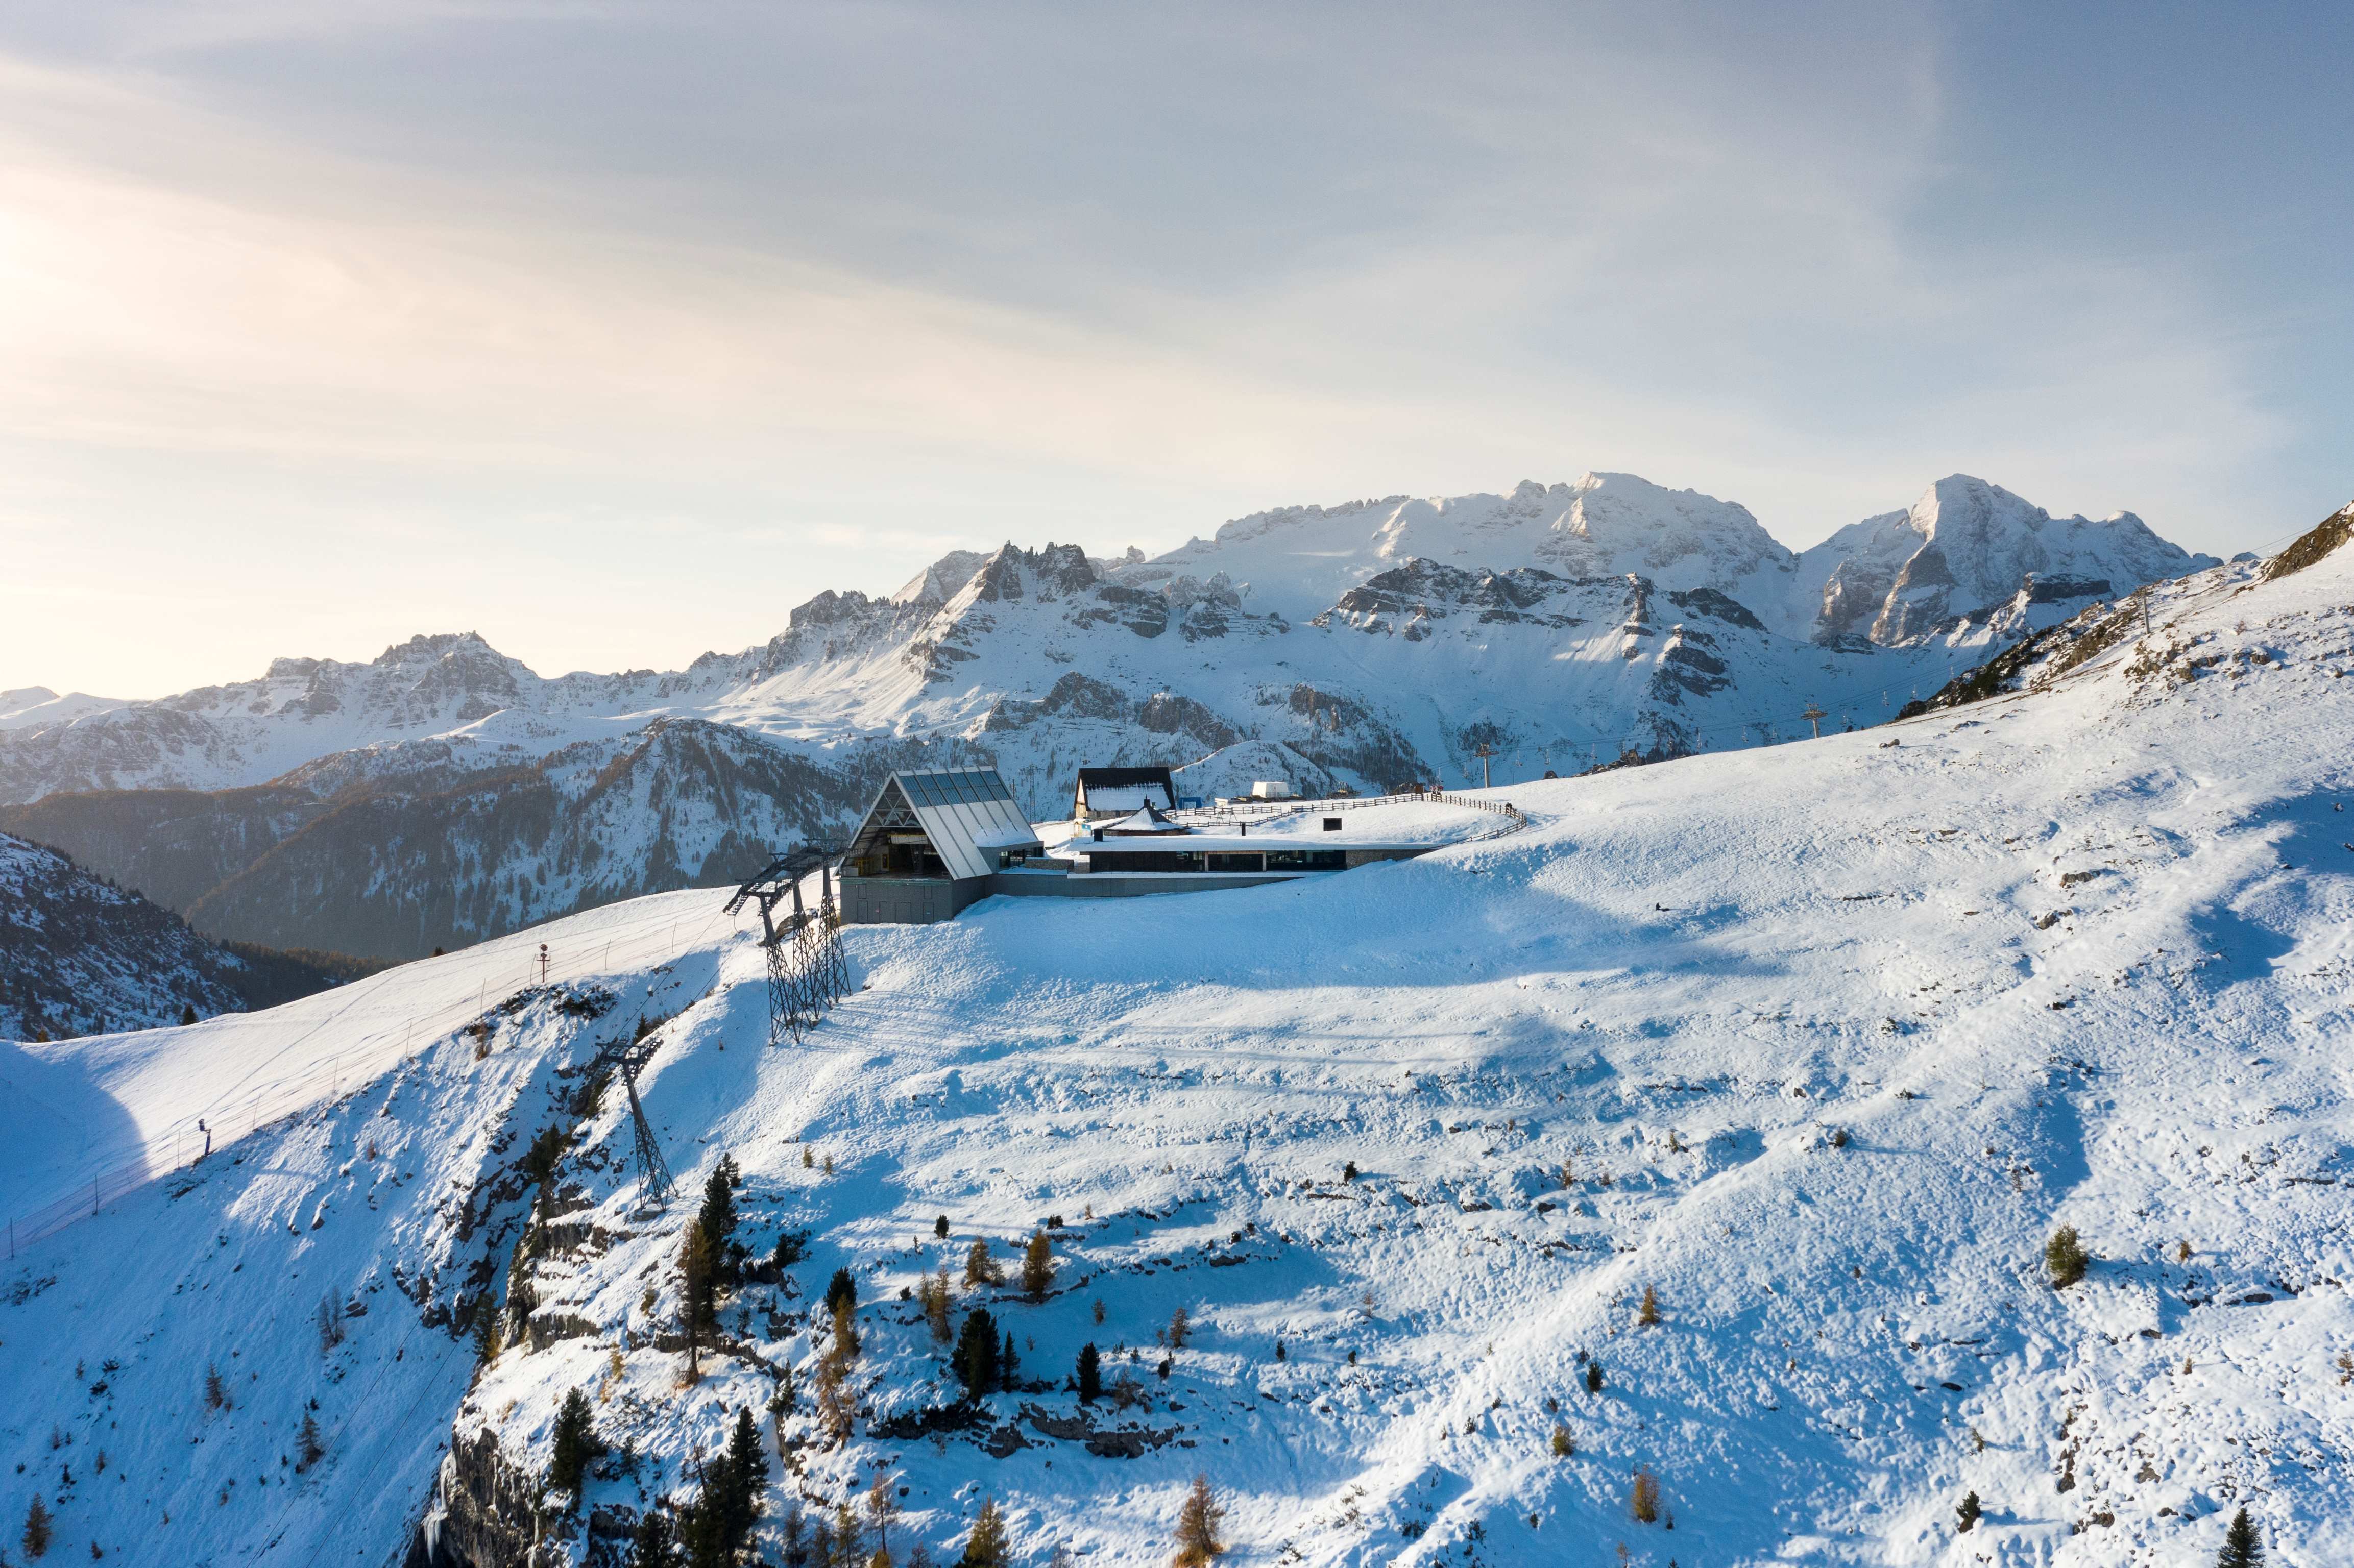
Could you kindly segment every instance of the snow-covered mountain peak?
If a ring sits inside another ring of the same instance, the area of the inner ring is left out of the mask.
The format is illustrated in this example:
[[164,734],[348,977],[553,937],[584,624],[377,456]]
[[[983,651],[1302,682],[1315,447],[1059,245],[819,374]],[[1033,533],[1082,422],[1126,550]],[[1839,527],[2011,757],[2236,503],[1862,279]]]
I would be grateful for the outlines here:
[[1691,490],[1670,491],[1633,474],[1587,472],[1573,486],[1558,487],[1546,497],[1566,493],[1570,504],[1547,524],[1552,538],[1541,549],[1544,556],[1575,577],[1638,573],[1676,588],[1704,587],[1738,596],[1762,572],[1789,572],[1796,557],[1761,525],[1745,507]]
[[123,702],[75,692],[61,696],[48,687],[37,685],[0,691],[0,731],[62,724],[84,715],[126,705]]
[[[2007,489],[1958,472],[1935,482],[1904,514],[1890,514],[1843,531],[1826,545],[1848,547],[1849,556],[1827,578],[1822,614],[1824,630],[1854,631],[1870,611],[1869,635],[1875,642],[1894,643],[1926,636],[1953,621],[2003,603],[2031,580],[2067,578],[2081,597],[2128,591],[2143,583],[2218,564],[2213,556],[2195,556],[2158,537],[2134,514],[2121,511],[2097,522],[2079,514],[2059,519]],[[1859,584],[1871,590],[1868,597],[1852,591]]]
[[935,606],[945,603],[991,558],[988,552],[965,549],[951,550],[917,575],[889,598],[894,604]]
[[1475,573],[1535,567],[1572,577],[1640,575],[1670,590],[1706,588],[1739,598],[1783,598],[1795,558],[1743,506],[1691,491],[1672,491],[1629,473],[1586,472],[1573,483],[1521,481],[1509,493],[1479,493],[1450,497],[1391,496],[1335,506],[1293,506],[1246,516],[1142,565],[1118,567],[1119,580],[1142,586],[1182,573],[1208,577],[1220,571],[1248,588],[1257,608],[1300,620],[1318,615],[1374,576],[1416,558]]

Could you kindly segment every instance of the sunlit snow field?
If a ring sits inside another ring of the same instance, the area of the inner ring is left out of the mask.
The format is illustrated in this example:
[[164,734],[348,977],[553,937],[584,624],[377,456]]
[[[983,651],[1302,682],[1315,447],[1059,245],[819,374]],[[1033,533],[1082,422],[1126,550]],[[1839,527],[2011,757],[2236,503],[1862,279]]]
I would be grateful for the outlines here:
[[[382,1563],[404,1551],[455,1424],[536,1471],[564,1390],[598,1389],[599,1430],[642,1462],[590,1485],[590,1504],[640,1506],[772,1388],[750,1356],[797,1369],[799,1467],[769,1496],[828,1508],[885,1471],[907,1489],[892,1545],[951,1558],[984,1492],[1010,1510],[1021,1559],[1162,1563],[1180,1492],[1199,1471],[1226,1499],[1233,1563],[2205,1563],[2244,1503],[2285,1564],[2354,1560],[2354,1392],[2332,1363],[2354,1343],[2348,1061],[2354,827],[2347,799],[2354,564],[2345,553],[2274,585],[2229,567],[2160,591],[2148,648],[2124,641],[2044,692],[1816,742],[1498,790],[1535,820],[1529,832],[1321,881],[1162,900],[992,900],[947,926],[851,930],[855,991],[804,1044],[769,1050],[760,957],[713,894],[679,894],[578,917],[262,1015],[10,1055],[17,1100],[114,1111],[143,1132],[266,1071],[300,1080],[342,1053],[374,1065],[317,1113],[249,1138],[32,1248],[0,1277],[0,1453],[9,1522],[38,1486],[71,1561]],[[472,1350],[444,1320],[453,1298],[503,1274],[528,1195],[513,1169],[597,1044],[675,1012],[642,1087],[683,1194],[661,1218],[642,1210],[621,1096],[609,1092],[561,1177],[604,1240],[541,1266],[540,1312],[594,1330],[503,1356],[469,1392]],[[876,1437],[873,1425],[953,1397],[941,1353],[898,1291],[982,1234],[1002,1244],[1059,1214],[1055,1294],[989,1300],[1048,1392],[994,1397],[987,1421],[937,1439]],[[742,1165],[747,1239],[813,1232],[792,1298],[754,1287],[721,1314],[744,1350],[682,1389],[673,1261],[703,1179],[723,1150]],[[827,1449],[810,1419],[808,1301],[837,1266],[855,1270],[864,1301],[859,1436]],[[1145,1433],[1126,1458],[1049,1435],[1078,1412],[1060,1383],[1090,1339],[1148,1399],[1094,1419]],[[71,1116],[22,1115],[0,1162],[0,1207],[44,1197],[81,1159]],[[2073,1224],[2096,1260],[2083,1285],[2056,1294],[2041,1276],[2043,1242]],[[313,1399],[330,1453],[303,1475],[279,1462]],[[504,1012],[543,939],[563,984]],[[1182,1304],[1196,1330],[1161,1380],[1154,1334]],[[1636,1471],[1657,1477],[1673,1529],[1629,1516]],[[583,1021],[553,1004],[600,986],[613,1010]],[[325,1351],[312,1320],[326,1297],[348,1332]],[[228,1378],[229,1410],[198,1399],[207,1363]],[[1956,1537],[1954,1506],[1972,1490],[1986,1518]],[[487,1054],[458,1030],[491,1010]]]

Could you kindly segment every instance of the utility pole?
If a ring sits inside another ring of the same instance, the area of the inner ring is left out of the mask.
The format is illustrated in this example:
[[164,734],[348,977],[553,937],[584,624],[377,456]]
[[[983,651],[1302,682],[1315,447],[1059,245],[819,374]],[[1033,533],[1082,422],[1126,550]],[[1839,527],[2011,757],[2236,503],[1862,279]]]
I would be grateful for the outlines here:
[[1482,788],[1490,788],[1490,759],[1498,754],[1492,747],[1484,742],[1473,754],[1482,762]]
[[1819,739],[1819,720],[1828,715],[1813,702],[1809,700],[1807,709],[1800,716],[1808,721],[1812,726],[1814,737]]
[[544,987],[546,983],[550,960],[547,944],[544,942],[538,945],[538,959],[539,982]]

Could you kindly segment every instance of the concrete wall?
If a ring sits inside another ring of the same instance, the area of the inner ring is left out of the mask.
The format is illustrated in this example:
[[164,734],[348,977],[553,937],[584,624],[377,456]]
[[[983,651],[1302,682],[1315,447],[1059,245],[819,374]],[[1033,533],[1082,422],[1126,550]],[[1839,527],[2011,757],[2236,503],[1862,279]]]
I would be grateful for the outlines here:
[[966,906],[987,895],[994,877],[976,877],[953,881],[946,878],[869,877],[844,875],[840,878],[843,918],[850,924],[922,924],[949,920]]

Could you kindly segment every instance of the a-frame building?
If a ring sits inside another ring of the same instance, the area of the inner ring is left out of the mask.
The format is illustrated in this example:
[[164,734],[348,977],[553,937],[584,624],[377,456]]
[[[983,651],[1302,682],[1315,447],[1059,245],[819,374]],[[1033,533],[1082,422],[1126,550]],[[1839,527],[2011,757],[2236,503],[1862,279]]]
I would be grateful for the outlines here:
[[847,849],[840,876],[843,918],[851,923],[924,923],[946,920],[989,894],[993,874],[1044,851],[1035,831],[997,771],[988,769],[894,773],[886,779]]

